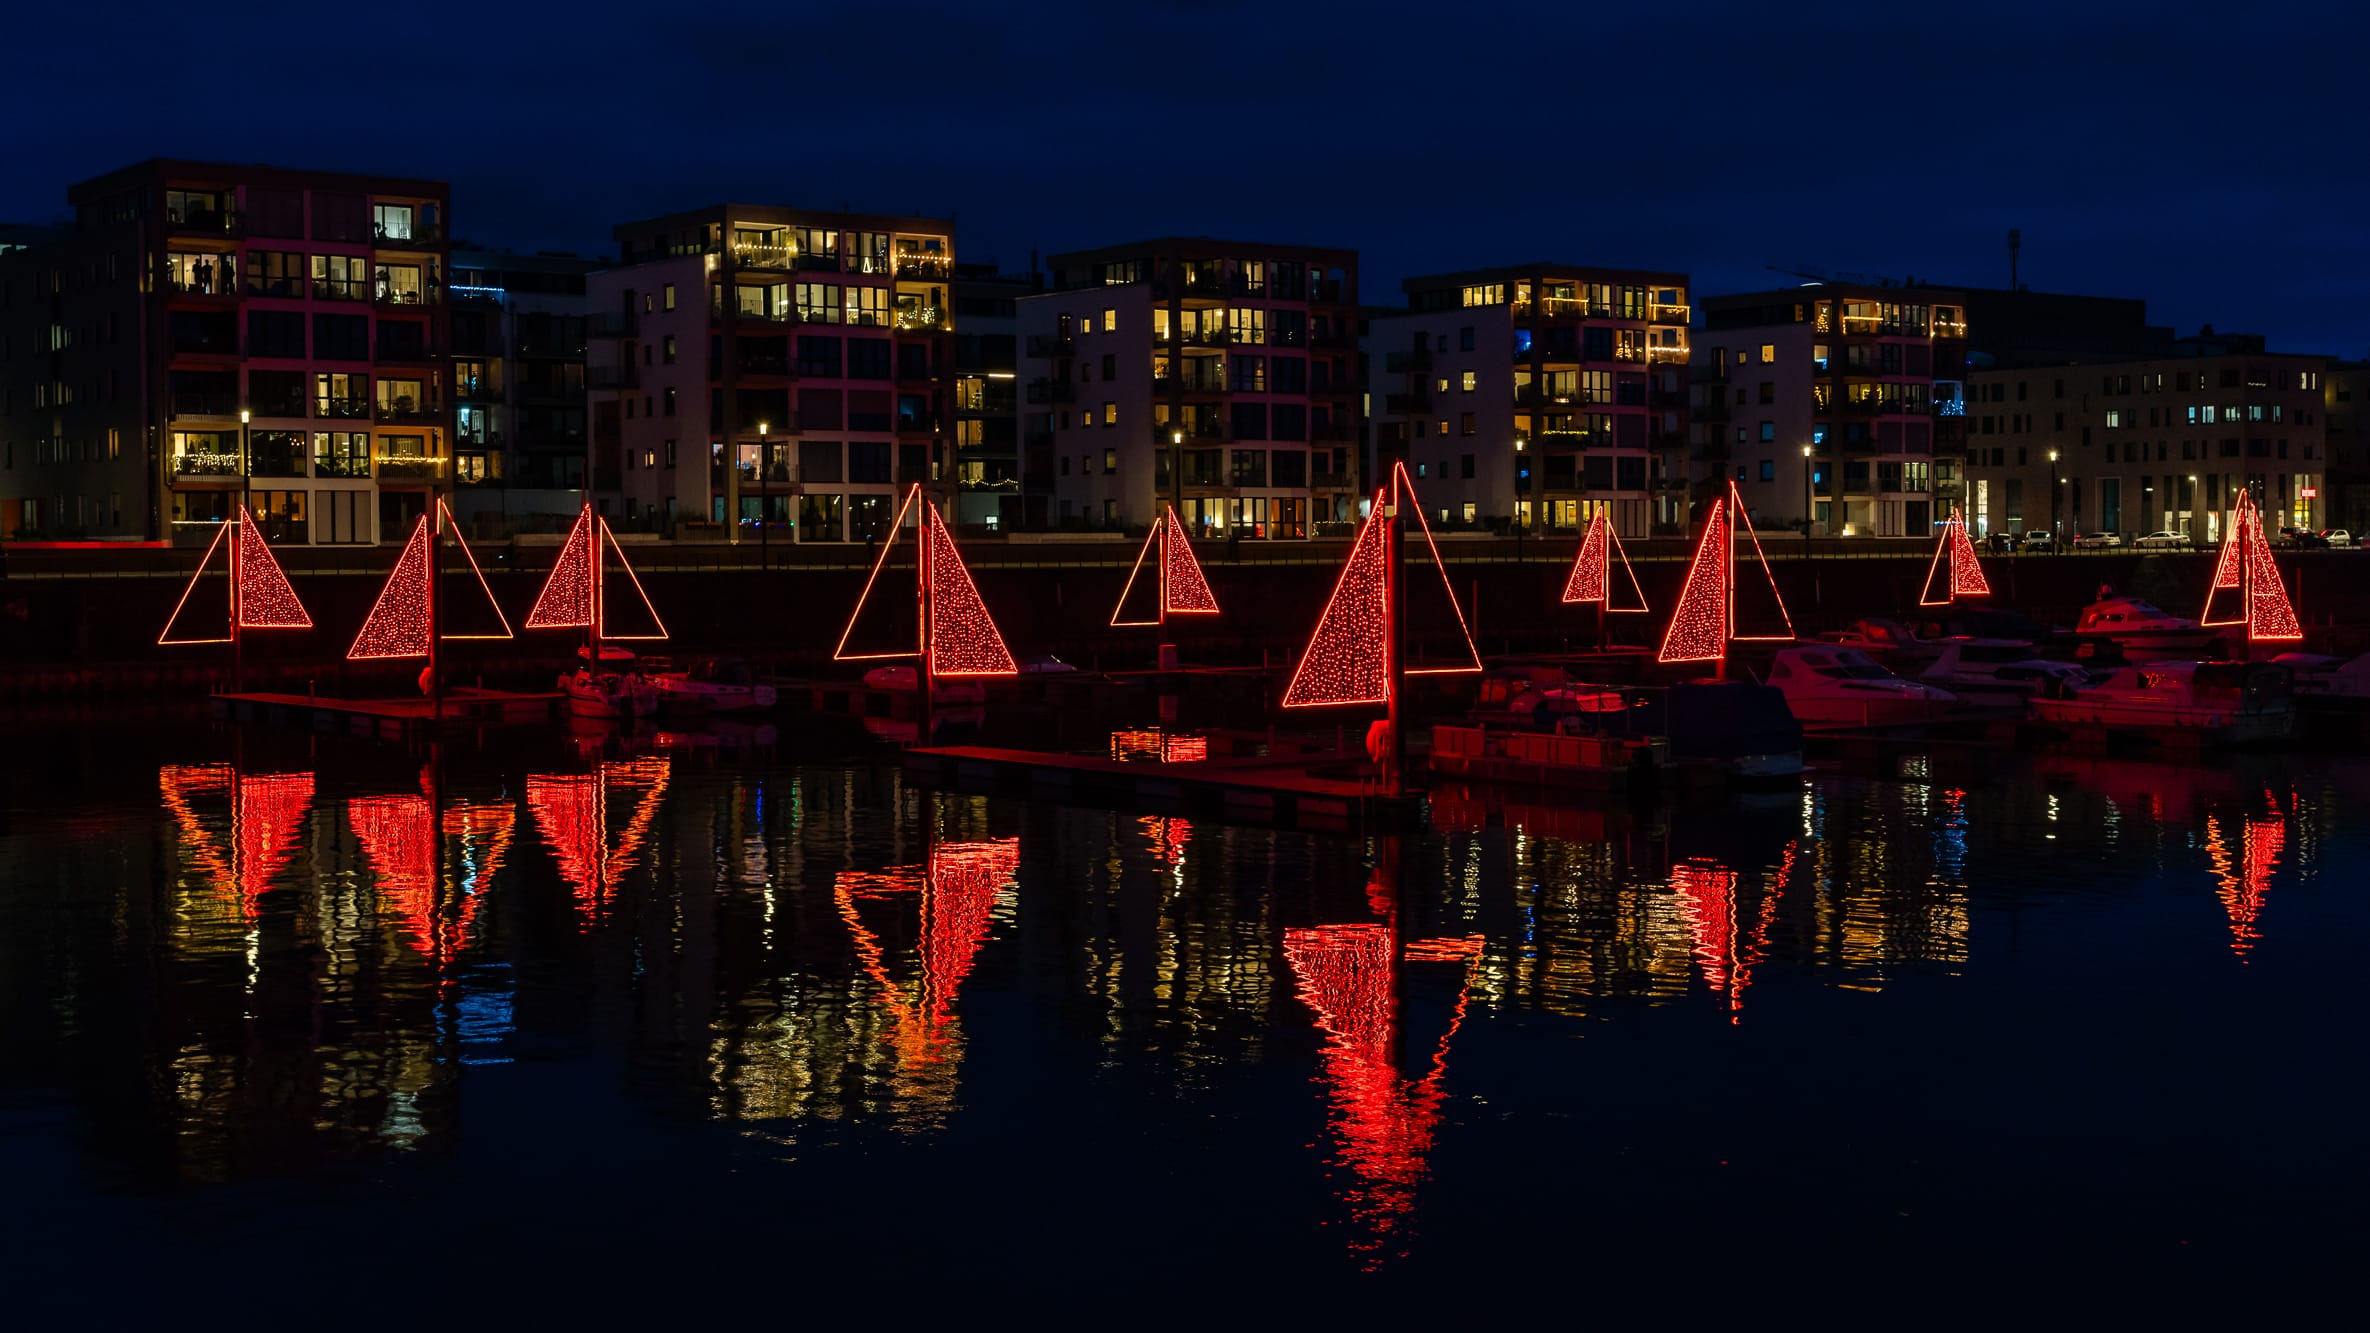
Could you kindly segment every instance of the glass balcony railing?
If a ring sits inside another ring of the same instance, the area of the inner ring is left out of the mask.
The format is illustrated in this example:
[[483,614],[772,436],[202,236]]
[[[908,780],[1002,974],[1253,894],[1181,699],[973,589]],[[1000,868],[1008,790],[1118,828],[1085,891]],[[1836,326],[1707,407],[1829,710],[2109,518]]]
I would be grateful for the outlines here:
[[376,460],[377,475],[383,479],[434,479],[440,470],[440,460],[418,455],[380,455]]
[[240,459],[236,451],[210,452],[192,450],[175,453],[172,457],[172,475],[176,477],[235,477],[241,475]]

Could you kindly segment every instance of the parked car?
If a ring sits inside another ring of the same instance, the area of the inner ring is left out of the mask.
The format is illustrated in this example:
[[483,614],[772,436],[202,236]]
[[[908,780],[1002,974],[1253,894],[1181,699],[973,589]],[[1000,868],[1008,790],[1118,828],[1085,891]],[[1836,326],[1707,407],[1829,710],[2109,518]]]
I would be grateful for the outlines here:
[[2133,545],[2139,549],[2193,549],[2196,544],[2189,533],[2170,530],[2161,530],[2138,538]]
[[2057,545],[2053,534],[2045,530],[2027,531],[2023,536],[2022,543],[2023,548],[2028,551],[2054,551]]
[[2016,539],[2014,535],[2006,532],[1994,532],[1983,537],[1983,544],[1990,553],[1997,555],[2011,554],[2016,548]]
[[2331,544],[2318,533],[2310,530],[2282,527],[2276,544],[2293,549],[2325,549]]
[[2114,533],[2089,533],[2076,535],[2071,544],[2076,549],[2109,549],[2120,548],[2123,544],[2121,537]]
[[2322,531],[2320,535],[2329,548],[2352,548],[2357,544],[2349,530],[2335,528]]

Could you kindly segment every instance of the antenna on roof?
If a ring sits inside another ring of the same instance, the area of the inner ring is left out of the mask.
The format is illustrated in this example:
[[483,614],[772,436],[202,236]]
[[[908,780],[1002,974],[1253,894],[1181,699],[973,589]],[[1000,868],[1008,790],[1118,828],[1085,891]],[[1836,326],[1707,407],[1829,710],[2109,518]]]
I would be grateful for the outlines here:
[[2021,228],[2009,228],[2007,235],[2007,245],[2011,274],[2010,291],[2020,290],[2018,277],[2019,257],[2021,246]]

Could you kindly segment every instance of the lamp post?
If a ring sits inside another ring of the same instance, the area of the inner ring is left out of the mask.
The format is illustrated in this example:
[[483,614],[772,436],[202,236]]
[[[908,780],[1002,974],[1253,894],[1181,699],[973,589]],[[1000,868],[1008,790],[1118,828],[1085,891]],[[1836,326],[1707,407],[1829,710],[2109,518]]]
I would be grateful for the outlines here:
[[1522,560],[1524,541],[1531,518],[1528,495],[1530,489],[1527,460],[1524,456],[1527,444],[1525,437],[1517,436],[1514,442],[1514,449],[1517,456],[1515,474],[1517,497],[1515,529],[1517,540],[1517,563]]
[[1806,555],[1809,549],[1815,505],[1813,485],[1813,446],[1805,443],[1802,447],[1805,507],[1803,518],[1803,527]]
[[241,606],[238,555],[243,534],[235,530],[235,526],[248,520],[250,507],[252,474],[250,444],[251,409],[243,404],[239,411],[241,430],[240,462],[241,466],[241,514],[233,517],[232,550],[228,566],[229,574],[231,618],[230,633],[233,645],[234,667],[233,691],[244,691],[243,637],[240,631]]
[[770,469],[769,448],[767,441],[769,423],[762,419],[758,422],[759,445],[758,464],[760,488],[760,510],[758,519],[760,533],[761,573],[769,570],[768,524],[770,503],[768,474]]
[[1180,429],[1173,429],[1171,436],[1171,450],[1169,459],[1171,502],[1172,508],[1182,508],[1182,444],[1185,433]]
[[2189,474],[2187,480],[2192,488],[2187,503],[2183,506],[2185,510],[2183,532],[2188,532],[2193,528],[2195,511],[2199,490],[2200,478],[2198,474]]
[[2060,455],[2057,449],[2053,448],[2048,451],[2051,480],[2050,490],[2051,506],[2050,548],[2052,552],[2057,550],[2060,538],[2060,511],[2058,462]]

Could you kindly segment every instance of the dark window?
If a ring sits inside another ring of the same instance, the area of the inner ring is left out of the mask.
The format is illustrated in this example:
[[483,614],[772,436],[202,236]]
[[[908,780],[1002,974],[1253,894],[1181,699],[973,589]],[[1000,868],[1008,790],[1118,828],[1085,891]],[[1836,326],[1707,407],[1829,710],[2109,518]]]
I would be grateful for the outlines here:
[[841,391],[832,389],[800,389],[798,397],[798,425],[801,430],[838,430],[843,428],[843,396]]
[[315,191],[312,196],[312,239],[323,241],[357,243],[370,241],[372,237],[368,205],[364,196]]
[[1254,402],[1236,402],[1231,405],[1231,420],[1233,437],[1242,440],[1263,440],[1268,438],[1268,408],[1266,404]]
[[1258,449],[1238,449],[1231,451],[1231,483],[1237,486],[1265,486],[1267,451]]
[[1611,361],[1613,354],[1612,330],[1602,327],[1591,326],[1582,330],[1582,346],[1581,359],[1589,361]]
[[1307,453],[1300,450],[1275,450],[1271,457],[1271,484],[1277,487],[1304,487],[1307,483]]
[[1469,453],[1460,455],[1459,466],[1459,474],[1461,479],[1472,480],[1476,475],[1476,455]]
[[1301,394],[1307,391],[1307,360],[1299,357],[1275,356],[1271,361],[1270,370],[1272,391],[1279,394]]
[[1307,408],[1300,404],[1277,403],[1269,409],[1270,438],[1278,440],[1303,440],[1308,438],[1307,425]]
[[925,380],[930,376],[928,344],[917,342],[896,344],[898,378],[910,380]]
[[305,316],[300,312],[253,309],[249,311],[248,338],[248,355],[255,357],[278,358],[301,358],[305,356]]
[[802,336],[797,339],[798,357],[798,373],[802,376],[826,378],[841,378],[841,338],[832,337]]
[[892,465],[893,447],[887,442],[851,441],[848,445],[848,463],[847,480],[851,483],[868,483],[887,484],[893,480]]
[[847,377],[853,379],[867,379],[886,380],[891,378],[891,344],[887,339],[873,338],[850,338],[847,347]]
[[365,361],[369,359],[369,322],[367,316],[315,314],[313,318],[313,357],[318,360]]
[[1459,336],[1459,345],[1461,351],[1473,351],[1475,347],[1475,328],[1471,326],[1465,326],[1460,329]]
[[835,483],[842,481],[842,446],[838,442],[820,441],[801,441],[799,447],[799,474],[801,482],[816,482]]

